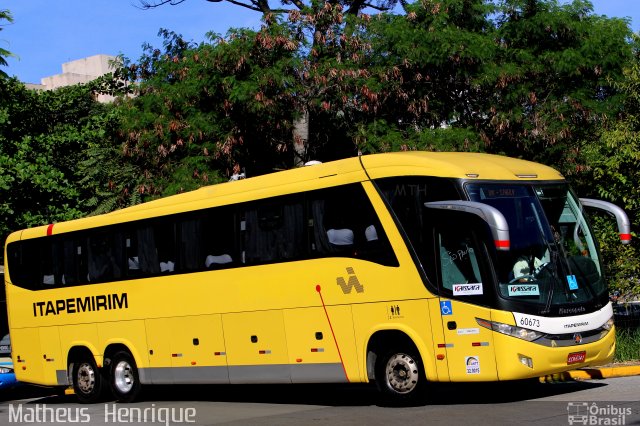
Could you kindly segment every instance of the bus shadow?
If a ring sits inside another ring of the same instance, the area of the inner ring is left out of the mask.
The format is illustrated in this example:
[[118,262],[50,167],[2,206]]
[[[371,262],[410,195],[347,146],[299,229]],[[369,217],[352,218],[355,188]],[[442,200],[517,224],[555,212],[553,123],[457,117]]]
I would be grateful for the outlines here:
[[[430,384],[424,397],[405,402],[390,402],[381,397],[374,385],[361,384],[341,385],[329,384],[295,385],[187,385],[146,386],[139,400],[145,402],[180,402],[184,401],[281,404],[288,404],[318,406],[379,406],[383,407],[402,406],[485,404],[516,402],[572,393],[605,386],[605,383],[591,382],[578,382],[542,383],[536,379],[509,382],[481,383]],[[20,394],[0,394],[0,400],[35,398],[27,403],[65,404],[77,402],[73,395],[59,395],[42,389],[26,387],[20,390]]]

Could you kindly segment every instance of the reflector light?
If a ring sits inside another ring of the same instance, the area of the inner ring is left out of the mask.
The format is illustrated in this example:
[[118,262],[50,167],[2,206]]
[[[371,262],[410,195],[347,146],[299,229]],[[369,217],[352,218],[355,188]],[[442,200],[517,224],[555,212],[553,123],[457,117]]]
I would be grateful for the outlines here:
[[510,240],[495,240],[494,242],[497,249],[502,250],[508,250],[510,247]]
[[521,363],[522,364],[532,369],[533,369],[533,362],[531,358],[521,354],[518,354],[519,359]]

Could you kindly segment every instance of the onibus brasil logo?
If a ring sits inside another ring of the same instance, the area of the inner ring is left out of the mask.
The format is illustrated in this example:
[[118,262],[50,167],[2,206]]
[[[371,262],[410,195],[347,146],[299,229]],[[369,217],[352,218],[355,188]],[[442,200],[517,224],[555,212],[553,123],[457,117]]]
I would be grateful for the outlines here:
[[618,407],[612,404],[608,404],[605,406],[600,406],[595,402],[591,403],[585,402],[571,402],[567,404],[568,420],[569,425],[579,424],[584,425],[626,425],[626,417],[632,415],[632,409],[628,407]]

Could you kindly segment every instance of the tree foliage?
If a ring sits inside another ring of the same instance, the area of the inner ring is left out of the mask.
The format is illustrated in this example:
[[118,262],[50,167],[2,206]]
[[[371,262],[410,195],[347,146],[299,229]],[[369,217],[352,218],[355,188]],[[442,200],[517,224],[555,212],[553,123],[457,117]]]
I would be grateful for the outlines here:
[[96,120],[107,106],[96,103],[89,86],[73,86],[52,91],[38,92],[26,89],[17,79],[0,79],[0,183],[0,235],[5,236],[13,230],[79,217],[87,212],[84,203],[90,194],[80,183],[84,171],[78,166],[85,157],[89,142],[99,140],[104,132],[103,127]]
[[555,165],[568,175],[580,176],[585,167],[581,149],[594,141],[598,125],[618,112],[621,95],[614,84],[622,79],[622,66],[632,57],[627,22],[593,15],[590,3],[580,0],[565,5],[553,0],[506,0],[497,4],[482,0],[425,0],[406,6],[407,14],[352,15],[348,21],[346,8],[337,3],[322,3],[322,7],[289,10],[286,16],[266,14],[261,30],[234,30],[225,36],[211,35],[209,41],[195,46],[170,31],[162,30],[164,49],[149,47],[137,63],[127,59],[125,79],[139,85],[134,98],[126,99],[122,105],[124,154],[147,177],[137,191],[158,196],[190,189],[245,169],[253,175],[293,165],[293,124],[304,113],[311,121],[308,145],[301,160],[318,159],[325,161],[366,152],[407,149],[468,150],[502,153]]
[[[5,21],[9,23],[14,22],[10,11],[0,9],[0,31],[2,31],[2,25],[3,27],[2,21]],[[14,55],[11,52],[1,47],[0,48],[0,66],[8,66],[6,58]],[[8,76],[4,71],[0,70],[0,78]]]
[[291,138],[291,124],[297,109],[293,82],[296,42],[277,33],[284,30],[276,23],[259,31],[245,30],[233,31],[226,40],[211,33],[209,42],[194,46],[187,43],[178,35],[169,31],[161,31],[164,38],[164,52],[148,46],[145,54],[137,64],[125,60],[128,80],[139,81],[135,96],[124,100],[119,107],[122,117],[124,153],[148,177],[139,189],[142,193],[154,195],[175,193],[218,181],[221,174],[227,176],[245,169],[254,175],[272,171],[290,165],[292,156],[283,142]]
[[[624,208],[630,218],[634,238],[629,246],[621,246],[610,218],[606,221],[600,218],[598,229],[601,245],[612,284],[624,293],[640,294],[640,245],[638,241],[640,226],[640,170],[638,166],[640,158],[640,58],[637,53],[634,60],[625,70],[625,79],[617,85],[617,89],[626,96],[619,117],[608,122],[600,136],[599,144],[591,144],[586,153],[591,169],[591,192],[593,196],[611,201]],[[638,42],[637,36],[635,40],[636,46]]]
[[616,89],[616,83],[623,79],[623,68],[631,58],[631,47],[628,41],[632,34],[625,20],[594,15],[591,2],[579,0],[559,5],[557,1],[509,0],[504,2],[497,20],[500,50],[499,73],[493,77],[487,142],[493,146],[492,150],[515,156],[520,156],[558,166],[568,177],[577,175],[586,167],[579,154],[583,146],[597,142],[597,127],[608,119],[616,116],[623,96]]

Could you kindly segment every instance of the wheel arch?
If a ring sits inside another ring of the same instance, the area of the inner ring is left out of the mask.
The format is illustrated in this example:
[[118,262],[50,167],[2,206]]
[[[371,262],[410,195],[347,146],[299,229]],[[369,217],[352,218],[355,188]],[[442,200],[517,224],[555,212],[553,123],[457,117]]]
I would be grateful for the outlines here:
[[375,379],[375,371],[376,359],[380,352],[388,348],[395,347],[404,347],[408,346],[414,348],[420,356],[426,378],[430,381],[435,380],[434,372],[435,368],[430,368],[432,364],[432,359],[423,340],[410,330],[406,330],[400,327],[396,328],[391,327],[377,330],[371,334],[367,342],[366,349],[366,367],[367,377],[370,381]]
[[102,358],[95,349],[84,344],[73,344],[69,349],[67,353],[67,366],[68,366],[80,359],[84,356],[92,357],[96,363],[96,364],[100,369],[102,366]]
[[138,369],[144,366],[144,363],[140,353],[136,349],[135,345],[133,345],[130,341],[124,340],[114,340],[108,342],[104,350],[105,367],[106,366],[115,353],[121,351],[125,351],[129,353],[132,357],[135,362]]

